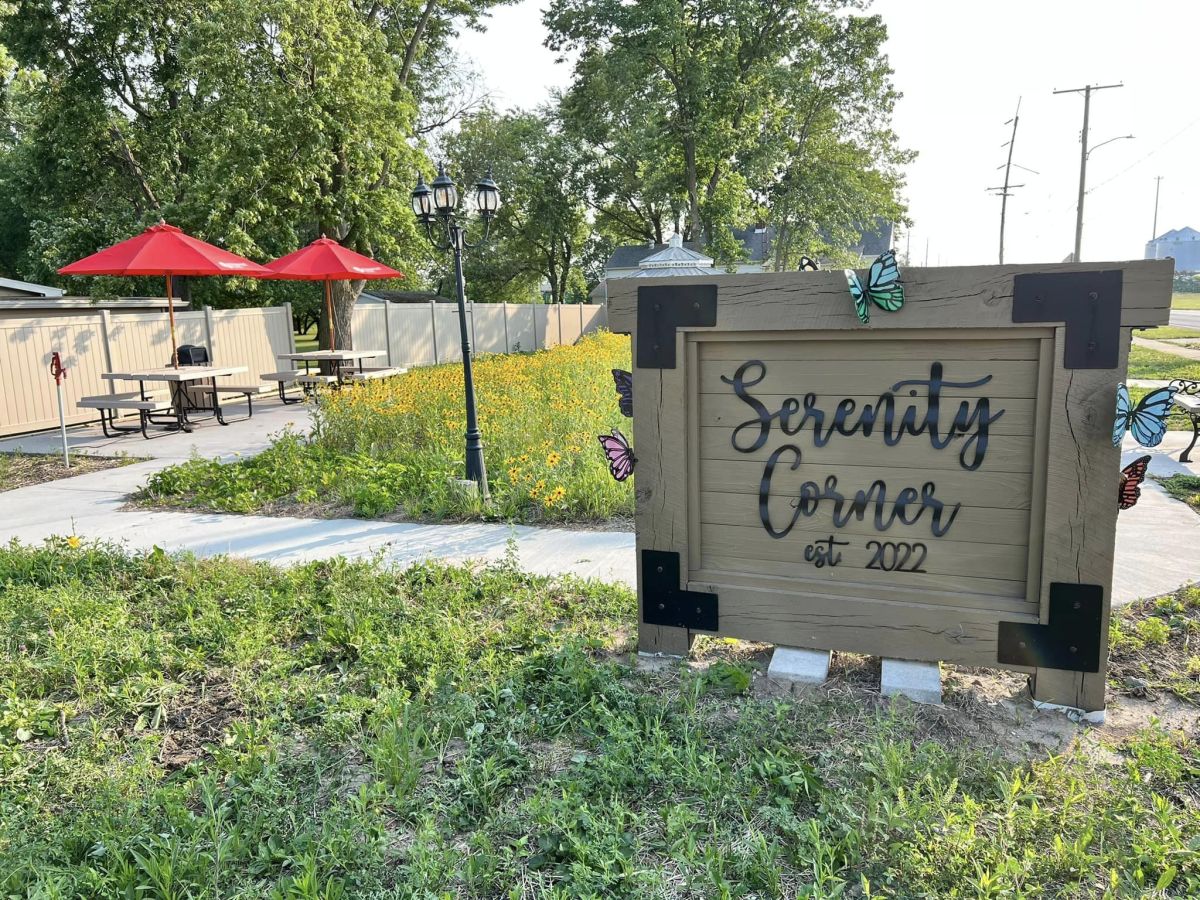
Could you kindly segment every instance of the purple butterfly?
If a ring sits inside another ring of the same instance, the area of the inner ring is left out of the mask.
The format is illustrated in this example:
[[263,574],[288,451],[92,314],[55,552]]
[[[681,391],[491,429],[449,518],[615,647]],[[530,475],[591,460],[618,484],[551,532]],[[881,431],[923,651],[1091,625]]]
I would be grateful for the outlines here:
[[612,374],[616,389],[619,395],[619,410],[625,417],[632,417],[633,413],[632,404],[632,393],[633,389],[632,374],[626,370],[612,369]]
[[611,435],[599,435],[598,440],[604,451],[608,461],[609,468],[613,478],[619,482],[627,479],[632,473],[637,461],[626,439],[619,429],[613,428]]

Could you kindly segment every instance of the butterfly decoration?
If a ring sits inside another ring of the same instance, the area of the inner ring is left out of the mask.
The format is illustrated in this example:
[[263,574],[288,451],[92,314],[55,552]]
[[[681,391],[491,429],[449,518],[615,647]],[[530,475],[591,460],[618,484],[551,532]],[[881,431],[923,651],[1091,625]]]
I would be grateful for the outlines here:
[[614,428],[610,435],[599,435],[598,440],[605,453],[610,471],[614,479],[621,482],[627,479],[632,473],[637,461],[627,440],[618,428]]
[[1128,388],[1123,382],[1117,386],[1116,415],[1112,434],[1113,446],[1119,447],[1126,431],[1131,432],[1139,444],[1146,447],[1155,447],[1161,442],[1167,430],[1167,422],[1176,389],[1171,387],[1157,389],[1147,393],[1134,407]]
[[1119,510],[1128,509],[1135,505],[1141,494],[1141,485],[1145,478],[1151,456],[1147,455],[1137,459],[1122,469],[1118,497]]
[[819,266],[816,261],[807,256],[801,256],[798,268],[799,271],[819,271]]
[[897,312],[904,304],[904,291],[895,257],[895,250],[889,250],[880,256],[871,264],[868,275],[867,284],[863,285],[855,271],[851,269],[844,270],[857,315],[861,323],[868,324],[870,319],[870,303],[887,312]]
[[632,401],[632,393],[633,389],[632,374],[626,370],[615,369],[611,370],[617,392],[619,396],[619,407],[621,414],[629,418],[633,416]]

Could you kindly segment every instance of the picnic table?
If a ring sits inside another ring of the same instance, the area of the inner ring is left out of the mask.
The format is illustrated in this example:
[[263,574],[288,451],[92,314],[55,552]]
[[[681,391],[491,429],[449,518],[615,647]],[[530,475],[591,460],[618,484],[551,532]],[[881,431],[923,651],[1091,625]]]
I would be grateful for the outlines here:
[[306,374],[313,363],[325,363],[329,365],[330,373],[341,380],[343,376],[343,368],[353,368],[356,362],[358,370],[362,373],[364,360],[387,355],[382,351],[352,350],[319,350],[278,354],[278,358],[304,364]]
[[[145,435],[145,424],[167,425],[175,430],[191,431],[195,412],[212,413],[221,425],[228,425],[220,403],[217,379],[247,372],[247,366],[190,365],[190,366],[138,369],[128,371],[102,373],[101,377],[110,381],[135,381],[140,384],[138,389],[143,405],[135,404],[129,408],[138,408],[142,418],[141,429]],[[146,383],[164,383],[170,387],[170,401],[166,408],[153,408],[145,404],[154,402],[147,393]],[[207,405],[196,401],[189,391],[189,387],[205,388],[203,393],[211,397],[211,403]],[[165,413],[170,417],[168,421],[153,419],[154,413]]]

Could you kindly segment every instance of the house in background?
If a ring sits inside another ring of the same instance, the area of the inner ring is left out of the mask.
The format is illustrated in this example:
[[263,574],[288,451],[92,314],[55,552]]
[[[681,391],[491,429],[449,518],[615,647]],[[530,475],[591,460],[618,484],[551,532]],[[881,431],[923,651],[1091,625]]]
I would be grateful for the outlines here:
[[1145,259],[1158,259],[1173,258],[1175,273],[1191,273],[1200,272],[1200,232],[1190,227],[1186,227],[1179,229],[1173,229],[1146,243]]

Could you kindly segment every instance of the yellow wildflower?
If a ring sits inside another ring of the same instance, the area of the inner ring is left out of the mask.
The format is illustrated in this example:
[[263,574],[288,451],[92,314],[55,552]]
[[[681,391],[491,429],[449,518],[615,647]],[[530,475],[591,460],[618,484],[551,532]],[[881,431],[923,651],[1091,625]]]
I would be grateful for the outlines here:
[[559,453],[551,451],[546,458],[546,464],[551,467],[555,466],[562,460]]
[[73,549],[78,549],[81,545],[81,541],[79,537],[75,535],[71,535],[65,540],[68,546]]

